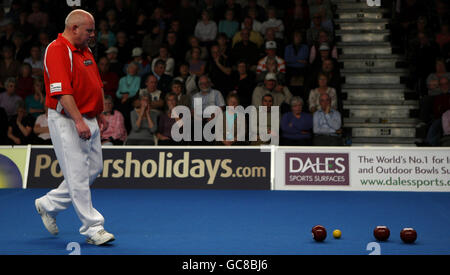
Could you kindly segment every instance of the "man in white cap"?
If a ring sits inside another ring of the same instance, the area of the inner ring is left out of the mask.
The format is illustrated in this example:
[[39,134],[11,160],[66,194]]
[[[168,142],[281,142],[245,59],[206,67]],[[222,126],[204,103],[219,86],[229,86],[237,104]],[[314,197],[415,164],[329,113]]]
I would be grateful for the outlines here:
[[277,78],[276,74],[272,73],[269,73],[265,76],[264,85],[256,87],[253,92],[252,99],[252,105],[256,107],[261,106],[261,100],[264,95],[269,94],[273,97],[273,106],[280,106],[284,103],[288,104],[292,97],[291,93],[287,87],[279,84]]
[[286,63],[284,59],[276,55],[277,45],[275,41],[266,41],[265,46],[265,50],[267,55],[258,62],[257,69],[257,74],[267,71],[267,62],[269,59],[273,59],[276,61],[277,65],[277,71],[281,73],[286,73]]
[[114,72],[120,77],[124,75],[123,68],[123,64],[120,63],[118,59],[118,51],[117,47],[109,47],[105,52],[107,58],[109,62],[109,65],[110,71]]
[[124,66],[124,71],[126,74],[128,66],[128,65],[133,62],[138,64],[139,66],[138,76],[142,77],[150,73],[151,71],[151,65],[148,59],[143,56],[144,53],[142,48],[138,47],[134,48],[133,47],[131,58],[132,56],[132,61]]

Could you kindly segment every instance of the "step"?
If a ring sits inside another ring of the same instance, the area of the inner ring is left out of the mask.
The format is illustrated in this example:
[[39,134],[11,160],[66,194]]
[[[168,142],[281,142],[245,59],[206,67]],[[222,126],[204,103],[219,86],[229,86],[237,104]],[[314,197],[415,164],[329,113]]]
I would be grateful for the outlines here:
[[[337,30],[385,30],[388,28],[388,24],[386,19],[370,19],[374,21],[370,22],[369,20],[365,21],[357,19],[339,19],[335,20],[335,24],[337,24],[336,29]],[[381,21],[379,22],[376,21]]]
[[375,73],[341,73],[345,80],[344,82],[348,84],[401,84],[403,76],[404,77],[408,75],[402,72],[396,73]]
[[344,100],[343,102],[344,106],[366,106],[364,105],[371,106],[381,106],[385,107],[390,106],[413,106],[418,107],[419,105],[419,101],[415,100],[375,100],[373,99],[369,101],[367,100]]
[[368,65],[376,65],[369,62],[371,62],[370,60],[366,65],[366,68],[345,68],[341,69],[341,74],[343,75],[360,74],[364,73],[377,74],[387,74],[385,75],[392,74],[398,74],[405,75],[405,76],[409,75],[409,69],[401,68],[390,67],[380,68],[376,68],[373,66],[367,66]]
[[336,38],[337,36],[338,41],[345,42],[382,42],[389,41],[390,34],[390,30],[336,30],[335,32]]
[[401,89],[406,89],[406,86],[403,84],[385,84],[381,83],[371,84],[348,84],[344,83],[342,86],[342,89],[381,89],[389,90],[394,89],[396,90]]
[[337,19],[382,19],[386,18],[390,10],[378,8],[374,9],[342,9],[338,8],[335,12]]
[[354,90],[354,92],[349,92],[349,90],[345,91],[341,92],[347,94],[347,100],[371,100],[369,101],[376,100],[404,100],[405,98],[404,93],[400,92],[396,93],[391,93],[388,91],[377,91],[377,92],[365,90],[361,91],[357,90]]
[[392,47],[390,43],[388,42],[382,42],[364,43],[342,42],[338,42],[337,44],[337,48],[341,49],[341,54],[345,55],[356,54],[360,55],[361,54],[381,54],[385,55],[392,54]]
[[403,55],[397,54],[353,54],[345,55],[347,54],[342,54],[341,56],[340,54],[338,61],[342,61],[360,59],[372,59],[381,60],[381,59],[385,60],[389,60],[394,59],[400,61],[405,61],[406,59]]
[[403,108],[395,107],[393,108],[391,107],[373,108],[377,106],[369,108],[358,108],[352,104],[350,107],[343,106],[345,107],[343,108],[348,110],[348,118],[382,118],[386,119],[399,118],[411,118],[411,110],[414,108]]
[[398,60],[394,59],[342,59],[338,59],[339,63],[343,63],[342,64],[343,69],[361,69],[361,70],[374,68],[374,69],[378,68],[382,68],[386,69],[391,68],[396,68],[397,65],[400,64]]
[[352,128],[352,137],[387,137],[410,138],[415,138],[416,134],[416,129],[414,128],[388,128],[386,127],[380,128],[374,127],[376,128]]
[[339,9],[376,9],[380,9],[380,7],[374,6],[372,7],[368,5],[367,1],[346,1],[344,2],[340,2],[336,3]]
[[[416,118],[372,118],[374,117],[368,118],[359,118],[355,117],[353,118],[344,118],[344,122],[345,126],[350,125],[373,125],[371,124],[378,125],[408,125],[416,127],[420,122],[420,120]],[[364,127],[362,126],[357,126],[360,127]],[[351,127],[353,126],[349,126],[347,127]]]

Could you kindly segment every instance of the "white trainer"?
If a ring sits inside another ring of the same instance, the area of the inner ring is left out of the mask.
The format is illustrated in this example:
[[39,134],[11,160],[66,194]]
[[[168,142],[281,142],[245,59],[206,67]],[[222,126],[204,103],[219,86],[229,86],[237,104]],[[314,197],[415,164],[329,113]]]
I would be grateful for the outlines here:
[[106,244],[115,240],[115,239],[114,235],[110,233],[103,229],[99,231],[91,237],[86,240],[88,244],[93,244],[98,246]]
[[38,213],[41,216],[42,220],[43,223],[46,229],[53,235],[57,235],[59,232],[58,228],[56,224],[56,219],[47,213],[42,207],[39,201],[41,199],[36,199],[35,202],[35,206]]

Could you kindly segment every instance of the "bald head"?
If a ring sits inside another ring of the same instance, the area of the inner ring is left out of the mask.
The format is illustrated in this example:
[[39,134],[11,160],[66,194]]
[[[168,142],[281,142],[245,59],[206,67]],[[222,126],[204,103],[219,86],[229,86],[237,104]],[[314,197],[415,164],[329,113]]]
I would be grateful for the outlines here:
[[70,14],[66,17],[65,24],[66,29],[70,28],[74,26],[80,26],[87,23],[88,22],[94,22],[94,17],[88,12],[81,9],[76,9],[69,13]]
[[94,18],[90,13],[80,9],[76,9],[69,13],[65,21],[65,29],[63,35],[65,38],[69,40],[72,44],[78,48],[83,48],[88,46],[91,39],[93,39],[95,35],[95,22]]

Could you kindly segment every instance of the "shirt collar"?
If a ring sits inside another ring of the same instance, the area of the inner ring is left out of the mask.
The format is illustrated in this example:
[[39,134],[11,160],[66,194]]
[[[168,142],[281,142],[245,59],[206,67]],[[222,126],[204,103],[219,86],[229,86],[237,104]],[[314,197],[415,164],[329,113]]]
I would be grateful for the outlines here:
[[59,40],[68,46],[72,52],[78,51],[81,52],[85,52],[87,49],[87,47],[83,49],[76,48],[73,44],[68,41],[62,34],[63,33],[59,33],[58,36],[58,40]]

